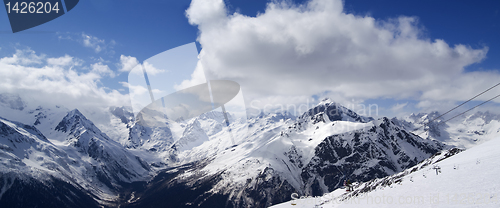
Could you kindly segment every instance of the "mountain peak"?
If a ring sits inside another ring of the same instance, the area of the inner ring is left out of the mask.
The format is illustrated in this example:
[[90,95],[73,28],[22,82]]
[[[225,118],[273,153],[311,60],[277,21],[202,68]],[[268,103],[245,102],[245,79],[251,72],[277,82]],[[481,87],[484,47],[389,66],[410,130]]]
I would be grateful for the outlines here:
[[179,151],[190,150],[193,148],[198,146],[209,140],[209,138],[201,127],[201,125],[199,121],[195,119],[189,123],[188,124],[183,133],[183,136],[172,145],[172,148]]
[[80,116],[85,118],[85,117],[78,109],[74,109],[72,110],[69,112],[68,112],[67,116],[73,117],[74,116]]
[[482,112],[483,111],[478,111],[466,117],[465,121],[471,121],[476,119],[479,118],[483,120],[485,124],[487,124],[491,122],[493,120],[500,120],[500,115],[498,114],[492,113],[488,111]]
[[8,120],[1,117],[0,118],[0,137],[4,137],[6,138],[11,136],[9,135],[15,135],[11,138],[15,138],[14,140],[19,143],[21,142],[25,142],[32,143],[36,140],[39,139],[45,142],[48,142],[48,140],[36,127],[27,125],[17,122]]
[[335,102],[329,98],[325,98],[319,102],[318,105],[331,104],[335,104]]
[[331,121],[344,121],[361,122],[365,123],[374,119],[369,117],[360,116],[355,112],[335,102],[328,98],[322,100],[319,104],[305,112],[300,118],[304,119],[309,117],[316,122],[323,121],[326,117]]
[[121,122],[125,124],[128,124],[134,121],[134,115],[132,111],[133,110],[128,107],[125,106],[121,107],[109,107],[109,112],[113,115],[120,119]]
[[101,135],[105,138],[107,138],[107,136],[102,133],[94,124],[94,123],[86,118],[78,109],[75,109],[69,112],[68,112],[66,116],[61,120],[54,130],[63,132],[78,137],[78,136],[86,131],[90,131],[94,133],[94,134]]
[[[65,117],[62,120],[55,128],[56,131],[68,132],[68,130],[69,130],[73,131],[75,126],[80,123],[82,119],[85,120],[87,120],[85,116],[77,109],[75,109],[70,111],[69,111]],[[72,127],[74,128],[69,129],[67,128]]]
[[413,122],[419,123],[428,122],[440,116],[441,114],[437,111],[432,111],[429,113],[416,113],[418,114],[413,113],[408,116],[409,119],[413,120]]

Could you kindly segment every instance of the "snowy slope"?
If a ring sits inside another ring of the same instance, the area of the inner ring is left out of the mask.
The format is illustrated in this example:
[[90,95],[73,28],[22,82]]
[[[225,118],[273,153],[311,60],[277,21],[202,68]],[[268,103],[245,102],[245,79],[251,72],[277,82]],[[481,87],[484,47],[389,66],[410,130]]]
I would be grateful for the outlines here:
[[171,147],[173,150],[180,151],[184,151],[193,149],[193,148],[201,145],[205,142],[210,140],[208,136],[202,128],[200,122],[196,119],[193,120],[187,124],[187,126],[184,130],[182,137],[176,141],[174,143]]
[[[80,189],[91,194],[98,200],[110,201],[116,198],[120,184],[150,178],[148,164],[109,138],[103,133],[90,121],[77,110],[71,111],[58,122],[53,122],[55,117],[40,117],[38,125],[44,128],[50,137],[46,137],[35,127],[4,119],[0,119],[1,130],[0,137],[0,158],[2,162],[1,172],[7,175],[17,174],[31,180],[35,180],[43,182],[50,179],[54,183],[64,183],[69,187]],[[42,189],[48,189],[52,183],[45,183],[49,185]],[[3,192],[8,191],[9,187],[5,186]],[[82,193],[87,196],[87,193]]]
[[[439,118],[435,120],[440,114],[437,112],[413,114],[402,119],[393,119],[394,121],[399,123],[407,129],[424,138],[428,138],[436,140],[461,148],[469,148],[500,136],[500,115],[494,113],[477,111],[477,112],[460,116],[445,123],[443,118]],[[420,129],[423,124],[426,124],[430,121],[433,121],[426,126]]]
[[[72,157],[53,144],[34,127],[0,118],[0,178],[2,178],[0,185],[0,205],[7,207],[43,207],[60,206],[81,207],[85,204],[89,207],[96,207],[98,203],[91,197],[87,190],[94,191],[94,193],[105,192],[106,190],[96,186],[87,182],[90,178],[83,179],[82,165],[79,161],[79,158]],[[53,198],[55,193],[61,198]]]
[[110,139],[107,135],[103,133],[89,120],[76,109],[69,112],[55,128],[55,131],[65,134],[66,139],[63,143],[67,152],[71,152],[71,150],[76,150],[76,153],[87,160],[94,165],[94,169],[100,176],[99,180],[104,183],[107,183],[113,187],[115,183],[122,182],[130,182],[145,179],[149,174],[149,168],[148,164],[136,156],[127,151],[118,143]]
[[[43,170],[49,170],[54,169],[54,165],[59,166],[66,166],[70,159],[63,157],[68,155],[63,152],[54,145],[39,131],[34,127],[0,118],[0,141],[1,159],[0,157],[2,168],[0,169],[2,172],[17,171],[17,167],[28,168],[35,168]],[[54,160],[54,157],[64,158],[58,163]],[[26,167],[26,164],[33,164],[30,166]],[[50,159],[46,161],[44,158]]]
[[[162,181],[152,186],[156,193],[163,196],[178,185],[183,184],[189,186],[182,192],[188,195],[198,190],[206,193],[196,198],[188,199],[196,202],[198,206],[206,206],[265,207],[288,200],[292,192],[320,194],[336,187],[343,178],[331,178],[324,174],[324,170],[350,165],[350,168],[344,168],[346,174],[358,174],[364,180],[369,180],[377,176],[381,177],[395,173],[418,163],[441,149],[441,144],[412,135],[385,119],[378,121],[360,116],[333,102],[326,100],[297,119],[285,114],[273,114],[257,116],[248,120],[248,136],[244,136],[245,129],[237,121],[230,125],[235,143],[231,143],[231,135],[228,130],[223,130],[213,135],[201,145],[182,151],[176,155],[178,168],[164,172],[171,175],[167,179],[152,179]],[[136,193],[137,201],[130,206],[134,207],[147,206],[152,201],[160,200],[156,195],[147,191],[140,193]],[[350,159],[355,159],[359,156],[364,162],[356,166],[351,165]],[[324,153],[340,151],[339,147],[347,154],[332,156]],[[331,146],[332,141],[343,141],[341,146]],[[209,204],[215,197],[220,197],[218,204]],[[365,175],[375,170],[380,174]],[[389,156],[382,156],[387,152],[391,152]],[[322,186],[317,186],[319,180]]]
[[[200,123],[201,127],[206,133],[209,137],[214,135],[223,130],[223,129],[226,125],[225,126],[225,121],[223,113],[220,111],[215,110],[203,114],[196,118]],[[230,123],[232,123],[236,120],[229,114],[228,113],[228,118]]]
[[[347,192],[343,189],[339,189],[318,198],[306,197],[296,200],[289,202],[273,206],[277,208],[286,207],[409,207],[500,207],[500,178],[496,176],[500,171],[500,151],[500,138],[495,138],[462,152],[456,150],[446,151],[415,166],[402,173],[360,184],[356,186],[353,192]],[[438,174],[435,168],[439,168]]]
[[[247,120],[229,116],[230,126],[226,126],[222,112],[215,110],[186,121],[164,120],[170,125],[159,127],[143,126],[134,119],[128,107],[112,107],[105,109],[93,109],[69,110],[62,107],[32,106],[14,95],[0,97],[0,115],[10,120],[20,121],[17,132],[29,131],[31,127],[39,130],[39,142],[29,143],[17,153],[6,151],[0,157],[4,161],[15,161],[27,152],[34,155],[42,155],[43,161],[53,161],[52,170],[34,156],[22,163],[10,164],[10,170],[22,170],[17,172],[9,172],[1,176],[0,185],[9,184],[7,175],[29,175],[30,180],[38,181],[37,177],[32,177],[32,170],[43,178],[52,177],[65,183],[69,186],[87,192],[101,203],[114,203],[123,207],[166,206],[180,206],[195,205],[203,207],[266,207],[289,200],[292,193],[317,196],[337,189],[347,177],[361,182],[390,175],[405,170],[446,147],[441,141],[452,143],[454,139],[446,140],[449,129],[439,126],[435,132],[442,133],[440,138],[423,139],[409,132],[419,122],[424,122],[423,114],[408,120],[382,118],[378,120],[358,115],[353,111],[327,99],[298,117],[286,113],[262,114]],[[499,118],[488,115],[478,115],[467,119],[462,129],[470,128],[486,135],[493,135]],[[44,146],[51,147],[56,154],[47,154],[44,149],[36,149]],[[3,141],[4,149],[13,148]],[[8,186],[2,186],[10,194]],[[60,183],[52,181],[47,184]]]
[[366,181],[372,179],[394,174],[414,165],[423,160],[429,157],[444,147],[441,143],[428,140],[424,140],[414,135],[403,130],[386,118],[383,118],[372,122],[371,127],[328,137],[315,149],[315,155],[309,164],[306,165],[302,174],[302,178],[307,182],[304,194],[317,196],[332,191],[341,186],[346,179],[361,181]]

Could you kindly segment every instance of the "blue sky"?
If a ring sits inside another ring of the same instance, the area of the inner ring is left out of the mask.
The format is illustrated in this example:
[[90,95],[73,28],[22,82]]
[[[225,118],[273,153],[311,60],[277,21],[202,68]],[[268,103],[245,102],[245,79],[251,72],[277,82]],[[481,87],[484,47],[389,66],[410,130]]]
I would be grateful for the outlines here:
[[[109,92],[114,88],[124,94],[128,91],[120,82],[127,82],[127,73],[119,71],[120,56],[132,56],[141,62],[161,52],[195,41],[203,31],[197,29],[199,25],[191,25],[186,16],[186,11],[190,6],[191,1],[159,1],[147,0],[143,1],[129,0],[121,1],[99,0],[82,0],[72,11],[48,23],[16,34],[12,34],[5,10],[0,10],[0,57],[10,57],[19,49],[24,50],[29,48],[39,55],[44,54],[48,57],[61,57],[68,55],[83,62],[78,70],[85,72],[89,70],[87,66],[99,62],[109,67],[117,76],[103,76],[95,83]],[[442,39],[451,47],[457,44],[463,44],[474,49],[488,48],[486,57],[479,61],[469,61],[473,64],[465,64],[466,71],[492,71],[498,73],[500,68],[500,41],[498,37],[500,33],[500,2],[492,0],[478,1],[407,1],[385,0],[376,1],[366,0],[345,0],[343,12],[361,17],[371,16],[378,22],[389,21],[400,16],[415,17],[417,21],[414,26],[419,29],[418,38],[424,40]],[[238,13],[252,17],[266,12],[266,6],[269,1],[261,0],[230,0],[223,3],[228,14]],[[347,96],[345,100],[363,100],[367,102],[380,102],[387,109],[398,104],[410,102],[416,105],[423,99],[407,96],[400,97],[382,94],[378,96]],[[303,94],[308,97],[328,95],[329,89],[325,89],[324,93]],[[249,89],[250,96],[259,96],[258,90]],[[180,78],[193,71],[178,72]],[[290,1],[297,5],[305,3],[307,1]],[[450,100],[446,106],[458,100]],[[85,45],[85,36],[90,43]],[[204,47],[198,43],[198,49]],[[493,86],[495,82],[484,86]]]
[[489,69],[500,69],[499,65],[500,61],[494,57],[500,57],[500,40],[497,38],[500,33],[500,2],[492,0],[480,1],[434,1],[430,0],[414,1],[393,1],[385,0],[377,1],[355,0],[346,0],[346,10],[355,14],[367,14],[378,19],[384,19],[401,15],[410,16],[417,16],[422,27],[426,27],[425,35],[432,39],[438,38],[443,39],[450,45],[457,44],[468,44],[474,47],[480,47],[484,45],[489,47],[488,58],[481,63],[471,66],[468,70]]
[[[184,11],[189,7],[190,1],[162,1],[152,0],[140,1],[130,0],[122,1],[118,4],[109,0],[80,1],[76,9],[57,19],[43,25],[33,28],[21,33],[11,34],[7,16],[5,10],[0,10],[0,31],[2,35],[1,47],[7,49],[18,43],[50,55],[73,54],[84,56],[85,52],[76,44],[58,40],[54,33],[85,33],[107,41],[115,40],[117,44],[115,48],[116,54],[131,54],[140,60],[144,60],[158,53],[196,40],[197,34],[197,28],[189,24]],[[500,41],[497,37],[500,33],[500,2],[494,0],[474,1],[433,1],[429,0],[413,1],[382,0],[378,1],[362,0],[345,0],[345,12],[361,15],[370,15],[377,19],[384,19],[396,17],[401,15],[418,17],[420,25],[426,29],[426,35],[430,38],[443,38],[450,44],[468,44],[472,46],[480,46],[485,45],[489,47],[488,58],[480,64],[475,65],[472,69],[484,68],[486,69],[499,68],[499,61],[494,58],[500,56]],[[251,16],[264,12],[267,0],[232,0],[226,2],[230,12],[238,12]],[[292,1],[300,4],[306,1]]]

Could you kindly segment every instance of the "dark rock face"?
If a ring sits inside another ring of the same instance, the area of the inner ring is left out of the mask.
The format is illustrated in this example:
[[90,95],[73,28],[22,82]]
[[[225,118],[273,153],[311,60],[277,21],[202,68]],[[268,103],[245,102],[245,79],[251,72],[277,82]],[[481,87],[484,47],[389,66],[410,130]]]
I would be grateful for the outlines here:
[[[338,121],[346,121],[362,123],[373,121],[376,125],[364,129],[315,138],[316,143],[312,159],[305,161],[312,154],[307,155],[299,147],[292,144],[281,152],[277,152],[281,158],[274,160],[274,156],[269,159],[284,164],[283,168],[275,163],[269,163],[252,176],[247,176],[242,170],[226,168],[209,174],[199,171],[212,161],[203,159],[189,163],[170,167],[166,164],[151,164],[132,154],[128,148],[139,151],[143,144],[151,139],[159,137],[163,138],[164,142],[150,149],[149,152],[160,153],[171,147],[172,132],[168,129],[149,128],[136,124],[124,108],[110,108],[111,113],[119,118],[129,129],[129,143],[122,145],[114,141],[103,133],[78,110],[71,111],[54,129],[67,135],[68,148],[76,149],[75,154],[90,159],[85,173],[119,195],[119,200],[112,202],[106,202],[105,206],[139,207],[266,207],[291,200],[291,193],[316,196],[322,195],[342,186],[344,180],[348,179],[361,182],[394,174],[414,165],[444,148],[441,143],[423,139],[408,132],[398,124],[386,118],[375,121],[371,118],[364,117],[338,104],[325,102],[309,110],[292,123],[284,133],[278,123],[290,118],[290,115],[277,114],[253,123],[255,132],[273,139],[280,136],[296,135],[308,128],[319,129],[317,124]],[[91,194],[77,183],[54,178],[42,180],[26,176],[26,180],[11,179],[4,173],[0,173],[0,188],[6,185],[10,187],[0,198],[0,207],[94,207],[101,206],[96,202],[100,197]],[[9,136],[11,144],[18,141],[35,146],[29,137],[24,137],[16,130],[0,123],[0,160],[13,150],[13,145],[6,146],[2,136]],[[220,187],[226,173],[231,171],[241,173],[239,178],[242,184]],[[45,142],[50,142],[34,127],[16,124],[21,128],[29,132]],[[61,168],[71,165],[72,160],[61,164]],[[154,177],[143,177],[145,173],[156,173]],[[165,154],[165,158],[175,156],[174,154]],[[301,139],[312,141],[311,137]],[[38,195],[30,200],[30,195]],[[255,158],[243,158],[248,161]],[[286,177],[293,173],[293,178]]]
[[301,176],[304,186],[298,190],[272,168],[268,167],[256,177],[247,179],[246,184],[240,187],[233,187],[224,191],[215,193],[210,191],[222,179],[219,174],[209,175],[200,174],[179,180],[178,176],[183,175],[182,171],[195,171],[196,167],[200,168],[200,163],[196,163],[173,174],[160,174],[143,190],[136,193],[142,193],[140,199],[133,203],[125,206],[138,207],[147,206],[156,207],[167,206],[166,202],[162,202],[161,197],[169,202],[168,206],[175,207],[197,206],[204,207],[265,207],[284,202],[289,201],[292,193],[298,193],[315,196],[319,196],[342,186],[345,179],[362,182],[391,175],[413,166],[442,149],[444,145],[432,141],[424,140],[417,136],[407,132],[386,118],[377,121],[374,127],[330,136],[326,138],[316,147],[314,156],[308,164],[301,164],[301,156],[294,147],[288,152],[284,153],[290,161],[302,170]]
[[200,168],[198,164],[191,164],[179,168],[174,172],[168,171],[162,172],[147,184],[136,185],[134,189],[136,192],[134,197],[140,198],[132,203],[125,200],[131,197],[130,193],[123,197],[121,207],[208,207],[224,207],[228,208],[237,207],[267,207],[284,202],[289,201],[291,194],[297,192],[286,180],[282,180],[274,171],[272,168],[267,168],[256,179],[247,179],[247,184],[237,190],[228,190],[224,193],[214,193],[211,190],[221,179],[219,174],[208,176],[201,174],[179,180],[178,177],[187,171],[193,171],[197,168]]
[[[290,184],[281,174],[269,166],[256,177],[249,177],[244,185],[237,187],[232,187],[223,191],[213,192],[213,188],[222,180],[221,176],[225,169],[219,174],[207,175],[195,174],[186,179],[178,176],[182,176],[184,171],[194,171],[202,166],[200,162],[193,163],[191,167],[186,166],[174,173],[163,173],[157,176],[141,191],[136,191],[136,197],[141,194],[138,200],[130,204],[125,203],[124,206],[135,207],[185,207],[189,206],[210,207],[266,207],[291,200],[291,193],[298,193],[315,196],[319,196],[342,186],[345,179],[356,181],[368,181],[375,178],[381,178],[401,171],[418,163],[442,149],[444,145],[432,141],[428,141],[410,133],[388,119],[384,118],[375,122],[374,127],[326,137],[315,149],[315,154],[308,164],[302,164],[302,156],[293,145],[288,152],[283,153],[293,165],[302,170],[300,177],[304,186],[298,189]],[[290,128],[297,132],[306,128],[306,122],[316,123],[325,121],[325,117],[332,121],[348,121],[365,123],[374,120],[359,115],[334,103],[325,103],[314,108],[303,114]]]
[[[236,207],[267,207],[276,204],[288,201],[290,198],[291,194],[297,192],[287,181],[280,178],[278,174],[276,174],[272,168],[266,168],[259,176],[254,179],[256,181],[252,187],[248,185],[253,183],[251,179],[247,179],[247,184],[241,193],[246,197],[237,198],[235,197],[230,200],[235,200],[234,205]],[[253,200],[245,200],[245,198],[249,198]]]
[[216,183],[221,178],[217,175],[208,177],[201,179],[201,175],[196,175],[180,180],[176,177],[188,171],[192,171],[199,167],[195,164],[189,164],[173,169],[167,169],[159,174],[148,183],[144,182],[135,183],[129,189],[128,193],[124,194],[119,203],[121,207],[194,207],[232,207],[232,205],[227,203],[229,197],[223,194],[213,193],[209,192]]
[[124,107],[110,107],[109,109],[111,113],[120,119],[122,123],[127,124],[128,124],[134,120],[134,114],[129,110]]
[[80,187],[76,187],[66,182],[49,176],[43,181],[24,176],[16,175],[19,173],[6,173],[0,174],[0,187],[9,187],[0,197],[0,207],[20,208],[29,207],[51,208],[58,207],[65,207],[86,208],[101,207],[98,202],[94,200],[92,196]]
[[301,175],[305,183],[305,188],[309,194],[316,196],[332,191],[342,186],[344,180],[358,181],[362,182],[391,175],[412,166],[436,153],[444,148],[444,145],[433,141],[424,140],[417,136],[402,130],[388,119],[384,117],[379,124],[369,129],[355,131],[342,134],[329,136],[315,148],[315,155],[310,162],[305,167]]
[[103,133],[89,120],[77,109],[69,112],[56,127],[55,130],[67,133],[71,145],[76,148],[79,152],[88,156],[93,159],[92,168],[99,180],[110,188],[116,190],[121,187],[118,185],[123,182],[129,182],[136,178],[141,178],[141,172],[150,171],[150,166],[138,157],[131,154],[122,146],[116,142],[110,139],[107,135]]

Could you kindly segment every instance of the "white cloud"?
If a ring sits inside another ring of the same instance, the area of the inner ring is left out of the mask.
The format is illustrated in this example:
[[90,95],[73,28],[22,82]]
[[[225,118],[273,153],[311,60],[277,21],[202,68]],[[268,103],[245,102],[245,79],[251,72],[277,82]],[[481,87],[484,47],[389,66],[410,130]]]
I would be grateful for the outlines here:
[[[465,45],[450,46],[443,40],[438,39],[432,40],[423,37],[417,17],[401,17],[385,21],[376,20],[368,16],[357,16],[343,12],[343,4],[341,0],[313,0],[303,5],[295,5],[287,1],[269,3],[265,12],[254,18],[235,13],[227,16],[223,0],[193,0],[186,14],[191,24],[197,25],[200,31],[198,39],[203,48],[200,57],[201,64],[209,79],[226,79],[235,81],[241,84],[248,106],[251,101],[257,99],[272,102],[290,103],[297,102],[297,98],[309,97],[313,95],[330,94],[345,100],[356,99],[374,99],[378,98],[423,100],[448,102],[467,99],[498,82],[500,75],[497,71],[465,72],[464,67],[486,59],[487,47],[475,49]],[[197,80],[199,75],[193,74],[191,81]]]
[[152,76],[165,72],[167,72],[167,70],[159,69],[156,68],[151,64],[146,61],[145,61],[142,66],[143,66],[147,74]]
[[129,89],[129,92],[131,96],[139,96],[146,95],[147,92],[148,94],[148,89],[145,88],[145,87],[138,85],[132,85],[127,82],[118,82],[123,86]]
[[33,50],[29,49],[23,50],[17,49],[15,55],[14,53],[12,57],[6,57],[0,58],[0,62],[2,63],[11,64],[34,65],[38,64],[42,64],[45,57],[45,54],[37,55]]
[[401,111],[402,109],[408,105],[408,102],[404,103],[398,103],[392,106],[391,110],[395,112]]
[[121,55],[120,58],[120,62],[119,67],[120,67],[119,71],[123,72],[127,72],[131,71],[134,67],[138,65],[139,63],[137,59],[137,58],[130,56]]
[[[12,57],[5,57],[0,59],[0,93],[13,93],[18,94],[24,99],[33,101],[31,105],[42,105],[47,104],[58,105],[62,105],[69,108],[80,108],[117,106],[130,105],[129,95],[123,95],[115,90],[107,90],[103,87],[98,87],[102,73],[110,75],[107,66],[100,64],[91,65],[92,70],[86,73],[78,72],[75,66],[68,64],[73,58],[68,56],[49,58],[40,58],[41,56],[30,50],[21,50],[16,52]],[[47,61],[48,65],[40,64],[36,66],[31,65],[32,62],[39,63],[43,63]],[[28,57],[32,57],[35,61],[28,61]]]
[[103,50],[105,43],[105,41],[96,37],[83,33],[82,34],[81,33],[82,37],[83,44],[86,48],[87,47],[94,49],[96,53],[98,53]]
[[[135,67],[143,67],[147,73],[147,74],[152,76],[155,75],[162,73],[167,72],[167,70],[161,69],[159,69],[155,67],[151,64],[146,61],[142,64],[141,65],[135,57],[121,55],[120,58],[120,63],[117,65],[120,67],[119,71],[122,72],[128,72],[132,71]],[[136,73],[140,72],[142,75],[142,70],[143,69],[139,68],[141,70],[136,70],[131,73]]]
[[92,71],[93,72],[103,76],[108,75],[112,78],[115,77],[115,73],[106,65],[105,65],[100,62],[99,63],[95,63],[91,65]]
[[83,32],[81,33],[57,33],[58,36],[57,36],[59,40],[68,40],[77,42],[81,44],[85,47],[90,48],[96,53],[105,52],[103,53],[110,54],[115,54],[114,47],[116,45],[116,41],[113,40],[109,41],[104,40],[92,35]]
[[49,65],[56,66],[64,66],[81,65],[82,60],[79,60],[75,59],[75,58],[68,55],[64,55],[66,56],[55,58],[47,58],[47,62]]
[[198,62],[194,72],[191,75],[191,79],[182,81],[181,84],[173,86],[176,90],[180,90],[184,89],[197,85],[204,83],[206,83],[206,80],[203,67],[201,64],[201,62]]
[[226,13],[225,6],[222,0],[206,0],[204,1],[192,1],[190,6],[186,13],[189,21],[192,24],[198,25],[202,24],[219,24],[226,20]]

